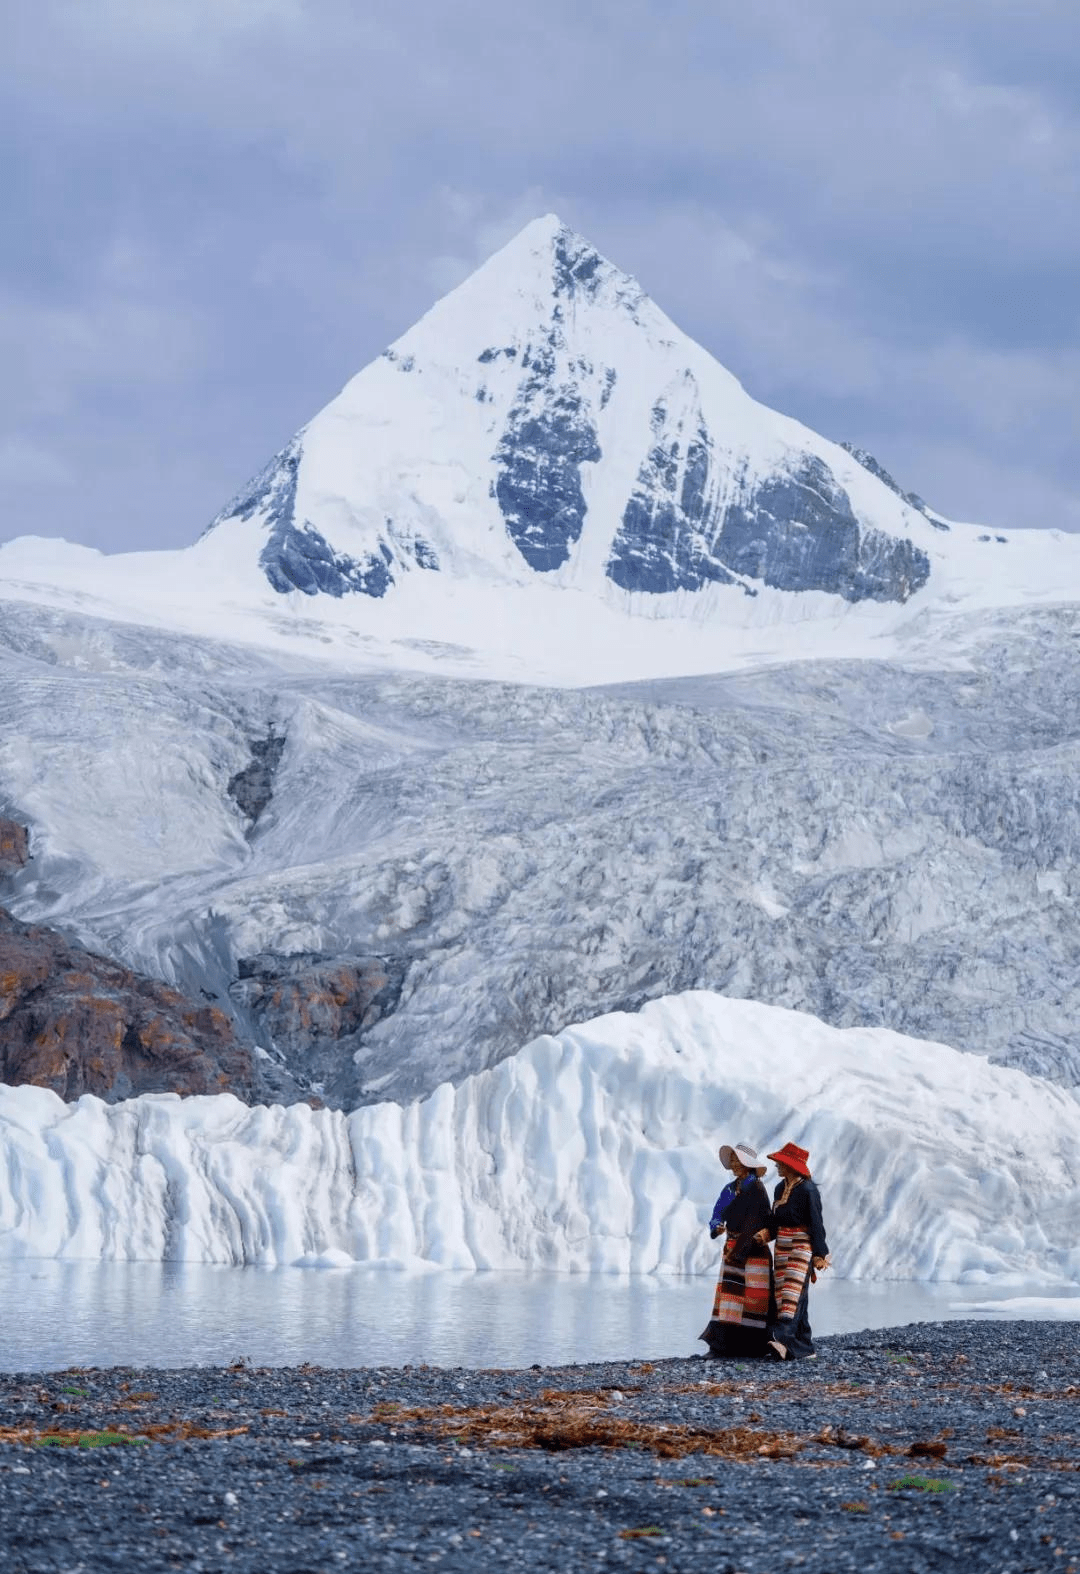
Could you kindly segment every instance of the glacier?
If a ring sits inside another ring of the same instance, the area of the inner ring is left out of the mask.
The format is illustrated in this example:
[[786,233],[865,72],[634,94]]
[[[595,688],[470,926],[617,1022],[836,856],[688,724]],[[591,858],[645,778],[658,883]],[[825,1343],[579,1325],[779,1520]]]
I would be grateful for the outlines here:
[[[1080,615],[1074,607],[932,618],[904,661],[798,661],[758,670],[573,691],[382,673],[343,675],[333,666],[10,602],[0,632],[0,810],[30,825],[33,857],[0,898],[18,917],[70,930],[81,943],[233,1012],[246,1038],[264,1047],[267,1101],[314,1095],[337,1107],[418,1096],[494,1064],[539,1034],[650,999],[699,987],[807,1011],[836,1026],[878,1026],[936,1039],[1080,1086],[1080,928],[1075,852],[1080,842]],[[301,958],[313,968],[377,966],[396,984],[393,1010],[310,1051],[282,1034],[246,979],[293,973]]]
[[807,1147],[823,1193],[835,1271],[843,1277],[972,1281],[1080,1283],[1080,1249],[1073,1224],[1080,1199],[1080,1102],[1051,1084],[948,1048],[877,1029],[835,1030],[804,1014],[698,991],[542,1036],[502,1063],[412,1105],[378,1104],[351,1113],[244,1106],[231,1097],[146,1096],[112,1107],[88,1096],[69,1106],[48,1091],[27,1087],[0,1089],[0,1250],[9,1255],[245,1263],[633,1273],[709,1272],[718,1258],[705,1226],[723,1176],[715,1153],[720,1140],[749,1140],[763,1151],[790,1139]]

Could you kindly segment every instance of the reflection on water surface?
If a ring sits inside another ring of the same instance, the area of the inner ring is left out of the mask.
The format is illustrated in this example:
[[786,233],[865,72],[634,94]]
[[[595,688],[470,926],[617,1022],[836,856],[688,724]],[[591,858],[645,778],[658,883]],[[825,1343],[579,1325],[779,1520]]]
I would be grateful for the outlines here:
[[[172,1263],[96,1263],[24,1260],[0,1262],[0,1303],[9,1310],[0,1324],[0,1371],[37,1370],[80,1365],[163,1365],[226,1364],[244,1356],[254,1364],[518,1366],[690,1354],[703,1349],[695,1340],[709,1316],[714,1285],[708,1278],[652,1276],[635,1278],[549,1274],[411,1274],[361,1269],[344,1271],[238,1268]],[[843,1281],[824,1277],[813,1293],[810,1316],[817,1334],[946,1318],[1008,1314],[1008,1297],[1037,1296],[1017,1303],[1016,1316],[1054,1315],[1054,1302],[1044,1286],[1001,1287]],[[1080,1291],[1072,1287],[1068,1311],[1075,1317]]]

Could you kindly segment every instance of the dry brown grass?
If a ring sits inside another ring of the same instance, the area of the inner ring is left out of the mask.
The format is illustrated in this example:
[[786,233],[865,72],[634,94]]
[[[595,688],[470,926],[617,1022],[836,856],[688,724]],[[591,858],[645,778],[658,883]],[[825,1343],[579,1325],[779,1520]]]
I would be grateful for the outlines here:
[[[793,1459],[810,1446],[862,1453],[870,1457],[901,1456],[942,1460],[947,1452],[947,1430],[934,1439],[888,1442],[829,1425],[807,1435],[749,1424],[731,1424],[715,1428],[635,1419],[612,1412],[611,1390],[544,1390],[536,1398],[513,1403],[458,1407],[448,1403],[408,1408],[391,1401],[378,1404],[370,1414],[348,1416],[348,1422],[358,1426],[389,1425],[395,1435],[417,1435],[479,1447],[503,1449],[540,1449],[551,1452],[584,1448],[638,1448],[669,1460],[697,1454],[733,1460]],[[1036,1461],[1005,1454],[970,1457],[963,1462],[1006,1471],[1024,1468]],[[720,1383],[674,1388],[669,1392],[724,1395],[743,1391],[736,1385]],[[1078,1468],[1070,1460],[1038,1461],[1043,1467],[1061,1470]],[[751,1410],[748,1421],[759,1422],[760,1416]],[[819,1456],[811,1462],[821,1469],[824,1463]]]
[[993,1471],[1044,1470],[1062,1472],[1080,1472],[1080,1463],[1075,1458],[1059,1459],[1048,1458],[1040,1456],[996,1453],[986,1455],[974,1454],[967,1456],[964,1462],[969,1465],[985,1467]]
[[105,1437],[128,1442],[208,1440],[242,1435],[249,1430],[246,1426],[212,1430],[189,1420],[146,1424],[134,1432],[124,1428],[109,1428],[100,1430],[26,1426],[18,1427],[0,1427],[0,1445],[83,1447],[95,1446],[93,1440]]
[[635,1420],[610,1414],[610,1395],[602,1391],[564,1391],[547,1389],[535,1400],[514,1404],[457,1408],[447,1404],[407,1409],[378,1406],[371,1416],[350,1418],[360,1422],[386,1424],[476,1446],[557,1451],[591,1447],[644,1449],[661,1458],[680,1458],[695,1453],[731,1459],[792,1459],[810,1440],[792,1434],[737,1425],[718,1429]]

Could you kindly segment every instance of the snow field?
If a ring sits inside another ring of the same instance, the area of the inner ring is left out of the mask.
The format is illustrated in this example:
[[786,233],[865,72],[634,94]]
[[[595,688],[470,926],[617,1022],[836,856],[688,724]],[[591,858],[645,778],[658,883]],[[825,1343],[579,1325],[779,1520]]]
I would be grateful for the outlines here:
[[835,1272],[855,1278],[1080,1283],[1080,1250],[1073,1225],[1080,1200],[1080,1103],[1063,1089],[949,1048],[878,1029],[836,1030],[805,1014],[695,991],[651,1003],[639,1015],[613,1014],[534,1041],[513,1058],[412,1105],[372,1105],[348,1115],[298,1106],[248,1109],[233,1098],[145,1097],[112,1107],[87,1096],[71,1107],[43,1089],[0,1089],[0,1251],[13,1255],[247,1263],[627,1272],[710,1272],[718,1259],[705,1225],[723,1178],[715,1151],[720,1141],[748,1140],[762,1151],[791,1139],[809,1148],[824,1198]]

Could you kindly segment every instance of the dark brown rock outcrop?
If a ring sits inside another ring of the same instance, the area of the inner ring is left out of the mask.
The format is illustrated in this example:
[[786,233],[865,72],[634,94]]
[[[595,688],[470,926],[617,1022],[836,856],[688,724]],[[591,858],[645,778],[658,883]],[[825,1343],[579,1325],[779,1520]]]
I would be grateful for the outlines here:
[[29,839],[26,827],[10,819],[0,816],[0,877],[17,872],[29,862]]
[[256,968],[242,963],[241,981],[233,987],[233,994],[241,997],[256,1013],[275,1045],[308,1054],[327,1040],[337,1041],[379,1021],[386,1012],[388,995],[395,986],[388,965],[380,958],[357,958],[294,964],[294,969]]
[[170,1091],[182,1094],[233,1093],[248,1101],[255,1095],[257,1079],[252,1051],[238,1041],[231,1019],[216,1006],[195,1003],[163,983],[139,975],[110,960],[80,948],[47,927],[22,923],[0,908],[0,1082],[48,1087],[68,1101],[90,1092],[112,1103],[141,1093]]
[[375,956],[336,956],[263,954],[239,961],[239,979],[229,988],[232,999],[250,1018],[256,1039],[274,1053],[281,1068],[303,1088],[311,1089],[331,1107],[350,1108],[362,1102],[353,1055],[366,1031],[393,1013],[399,1001],[406,972],[406,963]]

